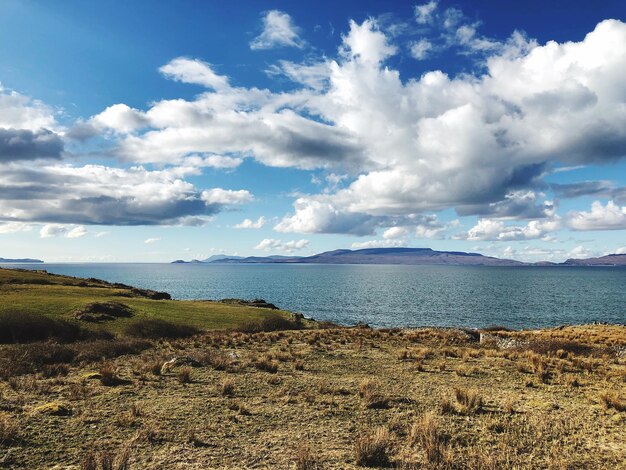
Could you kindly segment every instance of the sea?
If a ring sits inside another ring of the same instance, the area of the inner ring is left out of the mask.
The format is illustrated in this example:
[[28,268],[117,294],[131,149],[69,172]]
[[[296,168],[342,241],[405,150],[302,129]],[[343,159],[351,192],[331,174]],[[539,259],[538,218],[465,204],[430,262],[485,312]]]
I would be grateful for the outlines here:
[[170,293],[176,299],[263,298],[279,307],[319,320],[326,320],[346,325],[362,322],[374,327],[454,326],[481,327],[500,325],[512,328],[533,328],[596,322],[626,324],[626,267],[520,267],[368,265],[259,264],[47,264],[7,266],[29,269],[44,269],[52,273],[82,277],[92,277]]

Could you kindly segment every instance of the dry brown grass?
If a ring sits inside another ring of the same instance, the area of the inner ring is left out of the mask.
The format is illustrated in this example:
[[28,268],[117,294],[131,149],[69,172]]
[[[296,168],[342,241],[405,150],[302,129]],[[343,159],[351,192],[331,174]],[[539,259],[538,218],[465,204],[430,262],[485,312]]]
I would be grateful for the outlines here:
[[189,366],[185,366],[180,368],[177,374],[177,380],[182,384],[188,384],[192,382],[192,370]]
[[458,387],[454,387],[454,393],[457,404],[457,411],[462,414],[474,414],[481,411],[484,403],[482,396],[480,395],[478,391],[465,389]]
[[234,396],[235,392],[235,383],[233,379],[229,378],[226,378],[221,382],[220,387],[220,395],[230,397]]
[[[156,342],[146,351],[108,359],[105,363],[66,361],[67,374],[42,373],[41,369],[0,381],[0,415],[9,422],[19,423],[18,440],[0,444],[0,459],[7,468],[79,467],[91,442],[97,442],[93,456],[99,469],[101,452],[117,449],[132,441],[132,468],[304,468],[357,469],[359,461],[379,462],[407,469],[430,468],[468,469],[619,468],[626,459],[623,401],[625,359],[606,353],[601,338],[590,344],[591,354],[580,348],[545,348],[543,352],[485,347],[452,330],[422,329],[406,331],[332,328],[324,330],[256,333],[216,332],[181,340]],[[152,374],[150,365],[173,357],[190,357],[202,364],[193,368],[193,380],[181,387],[176,374]],[[125,378],[115,387],[103,387],[95,374],[101,366],[110,369],[114,377]],[[43,414],[41,406],[59,401],[73,411],[63,415]],[[544,364],[551,376],[545,385],[535,371],[535,364]],[[274,374],[255,367],[259,360],[278,365]],[[24,345],[0,346],[0,357],[8,347],[13,358]],[[460,376],[454,372],[460,368],[477,368],[479,373]],[[387,397],[387,407],[368,406],[379,397]],[[63,354],[64,349],[40,353],[45,357]],[[426,372],[416,373],[417,355]],[[602,399],[601,390],[615,391]],[[412,358],[401,361],[406,350]],[[233,397],[228,390],[236,383]],[[538,331],[532,339],[543,339]],[[517,370],[522,363],[528,372]]]
[[607,409],[613,409],[619,412],[626,411],[626,400],[620,397],[617,392],[612,391],[608,391],[600,394],[599,398],[603,406]]
[[305,442],[301,442],[297,446],[294,459],[296,470],[321,470],[323,467],[317,455],[309,443]]
[[379,427],[373,430],[367,431],[361,434],[356,441],[355,446],[355,456],[356,464],[365,467],[387,467],[391,465],[390,456],[392,451],[391,447],[392,443],[390,432],[386,427]]

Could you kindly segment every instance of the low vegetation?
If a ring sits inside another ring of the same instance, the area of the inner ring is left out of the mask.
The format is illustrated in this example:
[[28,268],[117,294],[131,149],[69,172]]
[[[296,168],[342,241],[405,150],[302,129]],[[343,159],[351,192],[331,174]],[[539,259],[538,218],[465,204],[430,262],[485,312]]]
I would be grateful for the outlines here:
[[[137,328],[151,333],[130,335],[126,327],[155,319],[184,326],[180,319],[144,314],[133,304],[132,315],[99,322],[81,321],[79,327],[98,336],[13,337],[0,346],[0,468],[73,468],[92,469],[179,468],[293,468],[305,470],[326,468],[479,469],[584,469],[622,468],[626,457],[626,326],[591,325],[518,332],[499,327],[486,331],[480,343],[478,332],[456,329],[382,329],[332,327],[312,329],[289,315],[284,327],[244,326],[250,319],[214,331],[195,319],[193,335],[158,336],[174,327]],[[44,317],[74,324],[76,307]],[[111,290],[111,286],[91,287],[96,281],[85,280],[87,286],[60,286],[81,289]],[[185,303],[123,296],[121,303],[134,299],[151,302]],[[36,288],[58,286],[41,275]]]

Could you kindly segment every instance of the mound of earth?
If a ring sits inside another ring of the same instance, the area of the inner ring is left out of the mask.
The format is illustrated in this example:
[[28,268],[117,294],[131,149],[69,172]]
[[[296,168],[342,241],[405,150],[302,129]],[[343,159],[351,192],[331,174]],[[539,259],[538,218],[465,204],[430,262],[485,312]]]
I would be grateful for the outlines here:
[[118,302],[108,301],[110,302],[97,302],[91,303],[75,313],[77,319],[85,321],[95,322],[110,321],[122,317],[128,318],[132,316],[132,310],[128,305]]

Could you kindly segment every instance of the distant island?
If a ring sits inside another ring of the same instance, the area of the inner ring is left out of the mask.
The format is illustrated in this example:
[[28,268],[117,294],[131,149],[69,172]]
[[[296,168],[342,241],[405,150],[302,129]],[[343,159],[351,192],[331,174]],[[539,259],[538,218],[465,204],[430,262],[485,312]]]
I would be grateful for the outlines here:
[[16,259],[0,258],[0,263],[18,263],[22,264],[31,263],[44,263],[44,261],[37,259],[26,258],[20,259]]
[[454,251],[439,251],[428,248],[372,248],[355,250],[343,249],[325,252],[311,256],[304,257],[292,256],[271,256],[263,257],[257,256],[245,257],[221,255],[215,255],[204,260],[195,260],[189,261],[177,260],[173,263],[251,264],[265,263],[296,264],[385,264],[408,265],[460,265],[493,266],[626,266],[626,254],[613,254],[597,258],[581,259],[569,259],[562,263],[543,262],[529,263],[508,259],[503,259],[487,256],[477,253]]

